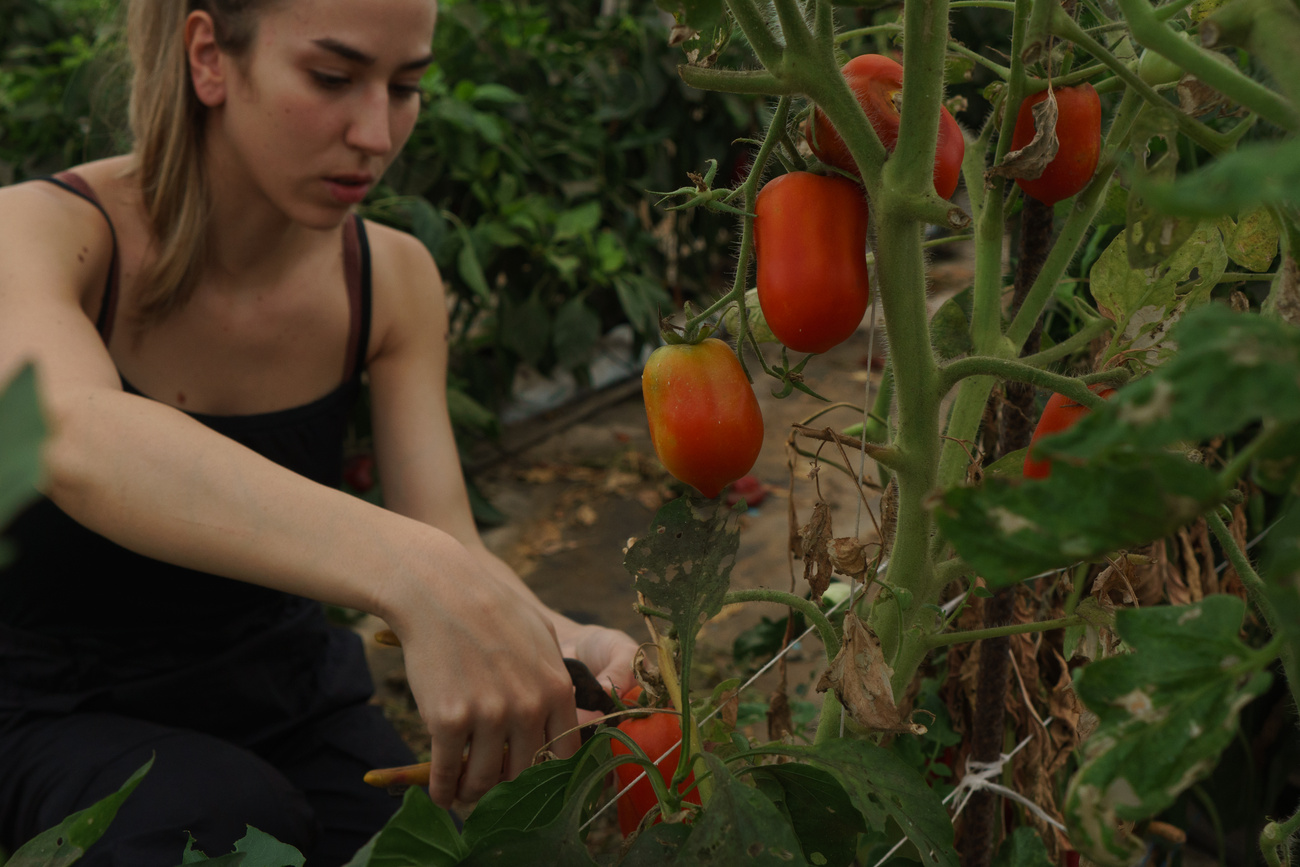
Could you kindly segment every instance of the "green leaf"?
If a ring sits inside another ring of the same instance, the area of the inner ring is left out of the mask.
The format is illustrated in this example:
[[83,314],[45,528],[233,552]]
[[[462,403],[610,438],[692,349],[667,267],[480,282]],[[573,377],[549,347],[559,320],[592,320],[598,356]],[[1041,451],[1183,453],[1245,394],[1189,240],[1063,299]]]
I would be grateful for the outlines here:
[[585,365],[600,338],[601,324],[599,316],[587,305],[582,297],[574,297],[565,303],[556,313],[551,337],[558,365],[566,369],[573,369]]
[[598,269],[606,274],[612,274],[620,270],[626,264],[627,258],[626,250],[616,234],[608,228],[600,232],[596,241],[596,251]]
[[739,545],[739,532],[734,512],[724,504],[713,505],[711,513],[696,507],[689,497],[680,497],[662,506],[655,515],[649,533],[629,547],[623,565],[633,577],[633,587],[648,598],[653,606],[668,613],[677,629],[683,655],[689,657],[688,649],[702,623],[720,613]]
[[1292,138],[1281,141],[1249,143],[1172,183],[1160,178],[1135,182],[1135,191],[1139,189],[1153,212],[1190,217],[1214,217],[1266,205],[1283,205],[1300,200],[1300,139]]
[[1244,602],[1230,595],[1213,595],[1192,606],[1121,609],[1116,618],[1116,631],[1133,652],[1089,664],[1075,679],[1075,692],[1099,718],[1098,729],[1081,745],[1081,765],[1070,784],[1063,807],[1072,842],[1086,855],[1102,864],[1128,864],[1140,857],[1146,849],[1140,839],[1119,835],[1118,821],[1147,819],[1172,804],[1179,794],[1212,771],[1224,747],[1236,737],[1239,709],[1268,688],[1271,677],[1263,671],[1272,657],[1254,651],[1237,638],[1245,612]]
[[460,276],[476,295],[483,301],[489,301],[491,297],[491,292],[474,244],[474,240],[469,230],[463,224],[457,223],[457,233],[461,240],[461,247],[457,260],[457,271]]
[[1280,495],[1292,490],[1300,473],[1300,421],[1282,426],[1279,432],[1257,452],[1251,471],[1251,480],[1265,491]]
[[495,434],[499,428],[499,421],[496,415],[459,388],[453,386],[448,388],[446,397],[450,419],[456,428],[491,434]]
[[0,528],[4,527],[22,508],[40,496],[36,487],[41,475],[40,446],[46,434],[46,426],[42,417],[37,394],[34,365],[28,364],[18,371],[0,396]]
[[984,478],[993,478],[1018,479],[1023,477],[1024,462],[1028,451],[1028,446],[1006,454],[991,464],[983,468]]
[[672,14],[677,22],[693,30],[704,31],[715,29],[720,25],[723,14],[723,0],[655,0],[658,7],[664,11]]
[[499,104],[514,104],[524,101],[524,97],[507,86],[495,83],[475,84],[471,98],[472,102],[485,102]]
[[[758,343],[775,343],[779,342],[768,325],[759,303],[756,289],[750,289],[745,292],[745,309],[748,331]],[[725,310],[723,317],[723,321],[728,333],[738,339],[741,332],[739,305],[732,305]]]
[[118,791],[100,800],[91,806],[70,815],[57,825],[37,835],[18,849],[5,864],[5,867],[65,867],[78,861],[92,844],[99,840],[111,824],[121,805],[139,784],[155,762],[152,757],[124,782]]
[[1126,225],[1129,193],[1127,189],[1117,182],[1113,182],[1107,188],[1106,195],[1096,220],[1097,225]]
[[1043,572],[1162,537],[1193,519],[1221,500],[1224,492],[1216,476],[1204,467],[1191,463],[1182,456],[1161,451],[1152,453],[1103,455],[1083,466],[1055,460],[1048,480],[1018,483],[1002,478],[989,478],[979,487],[956,487],[945,492],[935,515],[940,528],[962,558],[976,568],[992,587],[1006,586]]
[[947,360],[968,354],[972,351],[973,345],[970,333],[970,324],[966,313],[956,297],[949,299],[940,306],[931,319],[931,334],[934,350],[940,359]]
[[434,804],[421,786],[411,786],[405,793],[401,806],[385,826],[358,851],[345,867],[455,867],[469,854],[469,848],[462,839],[447,811]]
[[1157,449],[1185,442],[1198,442],[1233,433],[1255,422],[1290,424],[1300,420],[1300,330],[1268,317],[1234,312],[1222,305],[1210,305],[1189,313],[1170,335],[1180,351],[1153,374],[1127,386],[1063,434],[1041,442],[1043,455],[1065,455],[1087,460],[1102,454]]
[[608,756],[608,740],[601,738],[589,740],[575,755],[565,759],[553,759],[531,767],[512,780],[496,785],[479,801],[465,823],[463,838],[468,848],[476,848],[480,842],[494,835],[533,830],[550,824],[560,817],[564,809],[567,793],[578,786],[598,768],[601,749]]
[[1277,626],[1294,645],[1300,641],[1300,500],[1294,499],[1272,528],[1266,538],[1261,567],[1261,576],[1266,580],[1268,597],[1277,610]]
[[555,242],[590,235],[599,226],[601,217],[601,205],[599,201],[590,201],[578,207],[561,212],[558,218],[553,238]]
[[449,231],[448,220],[423,197],[416,197],[411,200],[409,215],[412,233],[429,251],[431,255],[436,255]]
[[883,830],[892,819],[914,845],[924,867],[957,867],[958,862],[953,841],[953,827],[943,804],[919,773],[890,751],[867,741],[851,739],[833,739],[823,744],[812,746],[766,747],[767,752],[791,756],[798,760],[824,769],[840,783],[853,805],[872,829]]
[[1035,829],[1028,826],[1020,826],[1006,839],[999,848],[992,867],[1054,867],[1043,841]]
[[506,298],[502,300],[500,344],[514,352],[526,363],[536,366],[545,354],[550,338],[550,318],[546,307],[535,294],[519,305]]
[[704,762],[712,772],[714,791],[707,808],[697,818],[674,863],[675,867],[705,867],[712,864],[721,867],[797,867],[808,864],[788,819],[769,799],[734,777],[715,755],[703,753]]
[[843,866],[851,864],[856,854],[858,835],[868,829],[841,785],[827,772],[812,765],[792,762],[757,768],[751,775],[762,791],[775,801],[786,813],[806,859],[810,864]]
[[679,823],[660,823],[641,830],[636,836],[626,856],[618,863],[618,867],[660,867],[672,863],[691,832],[691,826]]
[[1226,217],[1222,220],[1230,227],[1230,231],[1224,230],[1224,236],[1228,254],[1231,260],[1252,271],[1266,272],[1279,252],[1280,230],[1267,209],[1261,206],[1241,214],[1240,219],[1235,222]]
[[1137,354],[1153,367],[1165,360],[1173,349],[1168,342],[1168,332],[1185,313],[1208,302],[1212,290],[1227,268],[1228,258],[1219,228],[1207,222],[1193,231],[1175,253],[1150,268],[1138,269],[1131,266],[1128,243],[1124,235],[1118,235],[1090,271],[1091,287],[1101,313],[1122,326],[1114,341],[1117,349]]
[[[1129,263],[1135,268],[1149,268],[1159,266],[1187,240],[1195,229],[1195,222],[1177,217],[1154,207],[1144,194],[1153,184],[1167,183],[1174,180],[1178,158],[1176,123],[1167,113],[1147,113],[1140,116],[1135,125],[1132,146],[1137,158],[1137,172],[1128,201],[1126,234]],[[1150,166],[1146,164],[1147,155],[1152,151],[1151,142],[1156,139],[1164,139],[1165,149]]]
[[234,851],[245,855],[242,867],[303,867],[306,858],[294,846],[281,842],[271,835],[250,826],[246,826],[246,835],[235,843]]
[[671,309],[672,300],[668,293],[658,281],[646,275],[621,273],[614,276],[613,282],[622,308],[629,322],[638,333],[648,336],[658,334],[660,311]]

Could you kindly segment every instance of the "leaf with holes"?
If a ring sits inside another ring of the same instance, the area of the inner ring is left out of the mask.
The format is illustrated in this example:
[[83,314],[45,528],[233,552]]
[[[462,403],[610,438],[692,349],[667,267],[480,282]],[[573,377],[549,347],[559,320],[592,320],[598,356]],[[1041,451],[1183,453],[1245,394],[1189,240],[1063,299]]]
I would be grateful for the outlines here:
[[1265,671],[1273,654],[1253,650],[1238,639],[1245,608],[1243,601],[1230,595],[1213,595],[1192,606],[1121,609],[1116,616],[1116,631],[1133,652],[1089,664],[1075,679],[1076,694],[1099,719],[1098,728],[1081,746],[1081,763],[1068,788],[1063,808],[1072,841],[1082,853],[1102,864],[1130,864],[1146,851],[1143,841],[1120,832],[1120,822],[1146,819],[1171,805],[1182,792],[1213,770],[1223,749],[1236,736],[1240,709],[1266,690],[1272,678]]
[[771,801],[733,776],[716,756],[705,752],[702,757],[712,774],[714,790],[708,806],[695,821],[674,862],[675,867],[751,867],[796,867],[808,864],[789,820]]
[[634,588],[648,598],[655,607],[668,613],[676,627],[684,656],[688,656],[696,634],[703,623],[720,612],[739,545],[739,534],[735,513],[721,503],[709,513],[699,509],[688,497],[681,497],[661,507],[653,520],[649,533],[630,547],[624,559],[624,567],[632,574]]
[[759,791],[771,799],[786,816],[801,844],[805,858],[812,864],[844,867],[854,862],[859,834],[866,831],[866,825],[841,785],[826,771],[809,764],[791,762],[757,767],[751,775]]

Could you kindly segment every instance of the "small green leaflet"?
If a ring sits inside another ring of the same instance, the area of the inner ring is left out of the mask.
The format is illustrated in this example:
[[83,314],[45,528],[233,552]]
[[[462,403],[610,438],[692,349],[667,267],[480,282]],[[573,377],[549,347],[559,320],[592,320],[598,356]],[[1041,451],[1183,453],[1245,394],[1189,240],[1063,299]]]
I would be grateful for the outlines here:
[[703,758],[712,775],[714,790],[707,809],[696,819],[673,864],[678,867],[807,867],[799,842],[789,821],[772,801],[730,774],[719,758],[704,752]]
[[801,844],[803,853],[809,863],[829,867],[848,867],[856,855],[859,834],[867,830],[861,815],[853,805],[843,788],[827,771],[799,761],[755,767],[751,774],[759,790],[770,798],[784,814]]
[[1283,141],[1250,143],[1171,183],[1163,178],[1139,181],[1135,186],[1152,209],[1161,213],[1195,217],[1215,217],[1262,205],[1282,205],[1300,200],[1300,139],[1292,138]]
[[117,791],[92,805],[65,818],[62,822],[31,839],[17,850],[6,863],[4,867],[66,867],[78,861],[89,847],[101,838],[114,819],[121,805],[137,787],[151,768],[154,761],[152,757],[133,773]]
[[1143,854],[1142,840],[1119,834],[1118,821],[1148,818],[1172,804],[1180,793],[1213,770],[1224,747],[1236,736],[1239,710],[1269,687],[1271,677],[1262,670],[1271,662],[1271,654],[1254,651],[1237,638],[1246,608],[1237,597],[1216,594],[1190,606],[1119,610],[1116,630],[1133,652],[1089,664],[1075,680],[1076,694],[1100,719],[1098,728],[1081,747],[1081,767],[1072,779],[1063,805],[1072,840],[1082,853],[1102,864],[1129,864]]
[[195,848],[196,840],[187,834],[187,843],[182,855],[181,865],[195,864],[201,867],[303,867],[306,858],[293,846],[278,840],[273,836],[251,826],[246,826],[246,835],[236,842],[232,852],[211,859],[203,852]]

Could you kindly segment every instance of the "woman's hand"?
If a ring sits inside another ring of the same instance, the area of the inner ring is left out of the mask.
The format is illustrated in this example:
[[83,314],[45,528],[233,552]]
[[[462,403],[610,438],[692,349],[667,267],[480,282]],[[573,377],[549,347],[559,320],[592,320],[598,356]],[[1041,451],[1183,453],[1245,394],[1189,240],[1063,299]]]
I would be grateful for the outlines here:
[[[605,627],[580,625],[556,616],[555,624],[563,656],[581,661],[591,670],[602,687],[608,692],[612,686],[621,694],[634,686],[633,663],[639,645],[627,633]],[[601,715],[593,711],[577,710],[579,722],[585,724]]]
[[382,615],[401,639],[409,682],[431,739],[429,796],[446,808],[456,799],[473,802],[501,780],[511,779],[533,763],[535,755],[544,745],[561,757],[573,754],[579,745],[573,689],[552,624],[526,590],[502,577],[450,537],[441,536],[432,552],[427,552],[397,593],[386,602]]

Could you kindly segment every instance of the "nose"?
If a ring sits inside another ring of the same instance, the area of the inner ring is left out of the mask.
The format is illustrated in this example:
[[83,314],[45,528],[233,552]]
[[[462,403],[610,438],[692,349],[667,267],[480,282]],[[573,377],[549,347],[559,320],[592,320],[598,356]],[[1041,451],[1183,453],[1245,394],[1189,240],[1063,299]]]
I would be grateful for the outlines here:
[[375,155],[385,155],[391,150],[393,139],[391,127],[391,105],[388,90],[385,86],[360,91],[355,113],[350,122],[345,138],[348,145],[364,152]]

